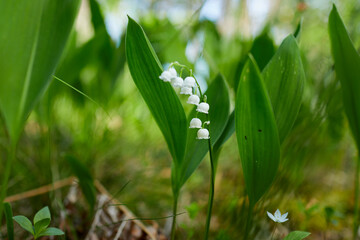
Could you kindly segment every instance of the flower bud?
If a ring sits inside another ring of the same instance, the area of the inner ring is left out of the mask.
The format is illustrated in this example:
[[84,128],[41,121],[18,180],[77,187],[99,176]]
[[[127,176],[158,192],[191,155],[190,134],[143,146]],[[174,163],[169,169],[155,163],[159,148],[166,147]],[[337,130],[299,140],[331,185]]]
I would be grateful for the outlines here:
[[195,87],[196,82],[194,78],[192,77],[186,77],[184,81],[184,82],[183,86],[186,87]]
[[200,119],[198,118],[194,118],[190,121],[190,125],[189,128],[201,128],[202,123]]
[[190,95],[188,99],[187,103],[190,104],[198,105],[200,102],[200,98],[196,95]]
[[183,85],[183,79],[180,77],[174,77],[176,78],[172,78],[171,82],[174,88],[175,87],[182,87]]
[[196,110],[197,111],[203,113],[208,114],[209,108],[209,104],[204,102],[203,102],[199,104]]
[[197,135],[197,139],[207,139],[211,138],[209,136],[209,131],[206,129],[202,128],[198,130]]
[[180,93],[180,94],[191,95],[192,95],[192,88],[186,87],[182,87]]

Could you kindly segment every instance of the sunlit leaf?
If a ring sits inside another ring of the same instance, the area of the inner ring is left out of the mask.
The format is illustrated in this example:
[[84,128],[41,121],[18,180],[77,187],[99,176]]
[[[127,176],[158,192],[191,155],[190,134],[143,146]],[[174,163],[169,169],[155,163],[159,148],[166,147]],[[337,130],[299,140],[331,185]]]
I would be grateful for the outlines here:
[[14,216],[13,219],[15,221],[24,229],[31,233],[33,235],[34,235],[34,231],[33,226],[30,220],[24,216],[20,216],[22,215],[18,216]]
[[305,80],[305,75],[298,46],[294,37],[290,34],[282,43],[274,56],[264,69],[262,74],[272,105],[279,134],[280,143],[281,144],[290,131],[297,117],[301,104]]
[[176,166],[180,166],[181,162],[184,158],[187,132],[187,123],[184,111],[179,99],[170,83],[166,83],[160,80],[159,77],[163,70],[159,61],[150,43],[141,27],[133,20],[129,16],[126,39],[126,52],[127,60],[130,72],[135,83],[151,112],[164,136],[173,159]]
[[36,235],[37,234],[41,232],[49,226],[51,220],[51,216],[50,211],[48,207],[44,207],[36,213],[33,220],[35,231]]
[[301,231],[294,231],[290,233],[282,240],[300,240],[304,239],[310,235],[310,233]]
[[360,55],[356,50],[342,21],[334,5],[329,17],[329,30],[332,52],[335,63],[336,78],[340,80],[342,91],[343,103],[352,133],[355,139],[358,149],[360,149],[360,76]]
[[249,55],[249,60],[245,65],[240,80],[239,87],[237,93],[235,109],[235,120],[236,132],[241,160],[245,179],[246,188],[251,204],[254,205],[269,188],[276,174],[278,168],[280,153],[279,138],[276,123],[268,94],[261,75],[253,57]]
[[19,137],[28,116],[35,104],[50,82],[52,74],[60,57],[77,13],[80,0],[39,0],[35,1],[19,0],[17,1],[0,1],[0,56],[4,56],[0,59],[0,77],[1,81],[0,94],[0,109],[4,117],[11,141],[15,143]]
[[40,234],[39,235],[38,237],[45,236],[60,236],[66,234],[61,230],[57,228],[51,227],[49,228],[48,228]]

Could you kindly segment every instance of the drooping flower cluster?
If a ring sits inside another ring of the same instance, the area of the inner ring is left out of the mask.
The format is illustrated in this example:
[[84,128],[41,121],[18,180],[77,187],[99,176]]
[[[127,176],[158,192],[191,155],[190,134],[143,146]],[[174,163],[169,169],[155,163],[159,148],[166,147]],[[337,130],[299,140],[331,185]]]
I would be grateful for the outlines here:
[[[166,82],[170,82],[174,88],[180,88],[180,94],[189,95],[187,102],[189,104],[196,105],[197,107],[196,112],[204,114],[209,114],[209,105],[206,101],[206,96],[202,95],[200,88],[196,80],[192,74],[192,70],[187,68],[186,66],[180,64],[175,62],[170,65],[168,70],[163,71],[159,77],[162,81]],[[210,138],[208,129],[204,127],[205,124],[208,125],[210,124],[210,121],[206,121],[203,123],[199,118],[195,117],[190,122],[189,128],[199,129],[197,133],[197,139],[208,139]],[[187,76],[184,80],[182,77],[182,70],[186,67],[190,72],[190,76]],[[174,65],[181,67],[181,71],[179,77]],[[200,96],[195,93],[198,92]],[[203,100],[203,102],[200,101]]]

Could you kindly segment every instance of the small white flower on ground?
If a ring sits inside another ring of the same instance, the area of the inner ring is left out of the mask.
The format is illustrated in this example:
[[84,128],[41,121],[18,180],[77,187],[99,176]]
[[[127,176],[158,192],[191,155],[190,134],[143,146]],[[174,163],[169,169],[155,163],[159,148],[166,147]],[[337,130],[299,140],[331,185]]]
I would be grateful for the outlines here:
[[200,103],[200,98],[196,95],[190,95],[187,101],[188,104],[192,104],[197,105]]
[[197,135],[197,139],[207,139],[211,138],[209,136],[209,131],[206,129],[202,128],[198,130]]
[[195,85],[196,83],[194,78],[192,77],[186,77],[184,81],[184,85],[182,86],[187,87],[195,87]]
[[287,218],[288,214],[289,213],[286,213],[282,215],[281,214],[280,210],[278,209],[277,209],[274,215],[268,212],[267,213],[267,214],[269,217],[270,218],[275,222],[282,223],[288,221],[289,219]]
[[206,121],[203,123],[209,125],[210,123],[210,121]]
[[158,77],[165,82],[170,82],[172,78],[172,75],[169,71],[165,71]]
[[181,88],[183,85],[183,79],[180,77],[174,77],[176,78],[172,78],[171,82],[173,86],[173,87],[177,87]]
[[182,87],[180,93],[180,94],[191,95],[192,95],[192,88],[186,87]]
[[208,114],[209,108],[209,104],[204,102],[203,102],[199,104],[196,110],[197,111],[203,113]]
[[190,127],[188,128],[201,128],[202,123],[200,119],[198,118],[193,118],[190,122]]

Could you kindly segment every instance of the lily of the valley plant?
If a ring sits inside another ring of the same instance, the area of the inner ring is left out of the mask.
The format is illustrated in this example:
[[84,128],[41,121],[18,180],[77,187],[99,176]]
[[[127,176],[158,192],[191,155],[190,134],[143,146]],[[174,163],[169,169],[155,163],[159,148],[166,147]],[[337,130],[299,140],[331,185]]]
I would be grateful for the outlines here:
[[[215,174],[214,165],[212,157],[212,149],[210,139],[209,127],[210,123],[208,115],[210,107],[207,102],[207,96],[202,93],[198,82],[193,74],[191,69],[184,65],[179,64],[178,62],[170,63],[170,66],[168,70],[163,71],[159,77],[162,81],[171,83],[174,88],[180,88],[180,94],[189,95],[187,103],[197,106],[196,111],[196,116],[190,120],[189,128],[193,129],[197,129],[197,139],[202,140],[208,140],[209,144],[209,148],[211,168],[211,187],[209,197],[208,208],[205,233],[205,239],[208,239],[208,235],[210,226],[211,215],[214,196],[214,182]],[[172,239],[175,239],[176,217],[176,211],[174,211],[173,221],[172,228],[172,234],[171,232]],[[198,114],[205,114],[208,120],[203,122],[198,118]],[[190,73],[190,76],[188,76],[183,79],[183,70],[187,69]],[[180,67],[179,77],[175,67]],[[176,207],[173,209],[176,210]]]

